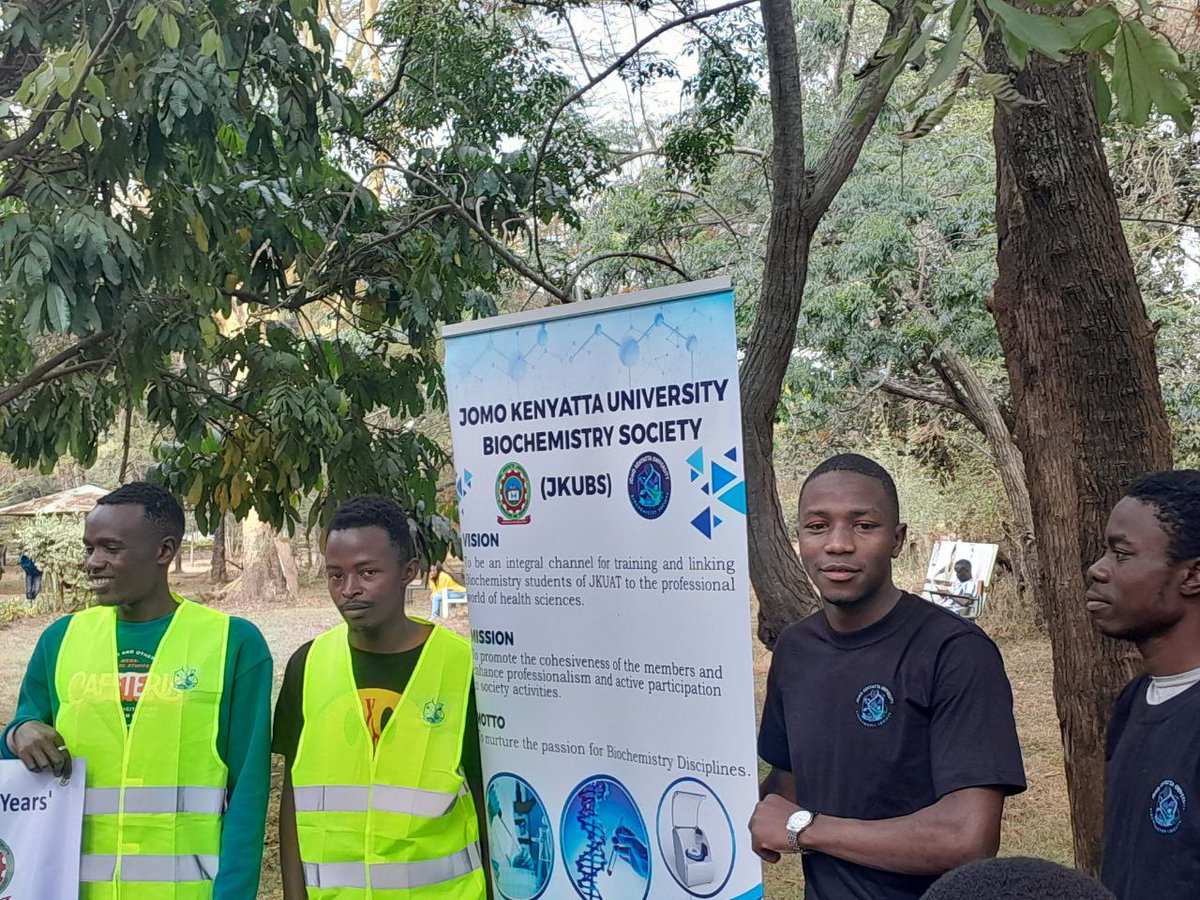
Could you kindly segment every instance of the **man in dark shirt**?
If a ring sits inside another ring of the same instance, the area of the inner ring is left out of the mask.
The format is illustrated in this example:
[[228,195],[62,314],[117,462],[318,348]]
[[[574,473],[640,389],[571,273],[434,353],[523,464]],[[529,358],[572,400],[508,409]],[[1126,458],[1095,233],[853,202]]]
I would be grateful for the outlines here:
[[943,872],[997,851],[1004,798],[1026,787],[1012,709],[1011,691],[998,650],[977,626],[895,587],[891,561],[902,552],[906,535],[892,478],[877,463],[853,453],[826,459],[807,479],[800,496],[799,551],[803,565],[822,597],[824,609],[784,630],[774,650],[759,740],[759,755],[772,766],[750,824],[754,849],[767,862],[778,862],[782,853],[802,851],[808,900],[917,900]]
[[1146,671],[1128,684],[1119,697],[1108,732],[1106,759],[1105,845],[1101,880],[1121,900],[1192,900],[1200,895],[1200,809],[1192,808],[1200,794],[1200,620],[1200,470],[1151,473],[1134,484],[1110,514],[1105,534],[1106,552],[1088,571],[1087,610],[1104,635],[1136,643]]

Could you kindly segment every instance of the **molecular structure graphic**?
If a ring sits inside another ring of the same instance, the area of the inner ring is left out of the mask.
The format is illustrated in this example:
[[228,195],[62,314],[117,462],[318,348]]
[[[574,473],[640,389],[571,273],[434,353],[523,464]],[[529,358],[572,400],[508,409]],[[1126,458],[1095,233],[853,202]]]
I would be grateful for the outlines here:
[[607,837],[598,809],[599,804],[609,795],[610,787],[607,782],[601,780],[590,783],[580,792],[580,808],[576,818],[586,837],[587,843],[574,862],[577,875],[576,886],[582,897],[592,900],[603,900],[597,880],[597,874],[606,870],[608,862],[606,853]]

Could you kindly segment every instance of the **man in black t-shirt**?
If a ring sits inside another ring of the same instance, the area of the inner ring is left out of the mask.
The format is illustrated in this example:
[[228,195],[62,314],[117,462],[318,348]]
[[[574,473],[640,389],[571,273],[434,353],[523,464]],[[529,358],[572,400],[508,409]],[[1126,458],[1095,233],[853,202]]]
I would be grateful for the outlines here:
[[1145,671],[1122,690],[1109,726],[1106,755],[1105,842],[1101,880],[1121,900],[1193,900],[1200,895],[1200,807],[1200,722],[1200,470],[1180,470],[1150,474],[1136,482],[1111,512],[1105,533],[1106,553],[1088,569],[1087,610],[1104,635],[1134,642],[1142,655]]
[[1026,788],[1013,714],[1011,691],[998,650],[976,625],[895,587],[891,562],[904,548],[906,528],[900,521],[896,487],[883,467],[858,454],[843,454],[822,462],[805,481],[800,498],[799,551],[804,567],[822,597],[824,609],[784,630],[774,650],[759,738],[759,754],[772,768],[750,824],[754,849],[767,862],[777,862],[784,853],[802,850],[808,900],[917,900],[942,873],[974,859],[996,854],[1004,797]]

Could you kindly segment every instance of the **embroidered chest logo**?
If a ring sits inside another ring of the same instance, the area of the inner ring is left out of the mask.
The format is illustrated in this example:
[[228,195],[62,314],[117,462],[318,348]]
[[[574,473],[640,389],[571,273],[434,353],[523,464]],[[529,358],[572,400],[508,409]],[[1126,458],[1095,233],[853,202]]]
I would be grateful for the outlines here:
[[879,727],[888,721],[891,715],[894,704],[894,698],[891,692],[886,686],[879,684],[871,684],[866,686],[858,693],[856,701],[858,721],[866,727]]
[[1152,793],[1150,816],[1151,822],[1156,831],[1163,834],[1174,834],[1181,827],[1187,804],[1186,794],[1182,786],[1171,780],[1163,780]]
[[180,691],[190,691],[197,687],[198,683],[198,674],[195,668],[187,667],[182,667],[175,671],[173,678],[173,686]]
[[13,852],[7,843],[0,839],[0,892],[7,890],[13,880],[15,873],[15,858]]
[[445,720],[444,703],[436,700],[430,700],[423,706],[422,717],[423,721],[432,726],[436,726],[442,724]]

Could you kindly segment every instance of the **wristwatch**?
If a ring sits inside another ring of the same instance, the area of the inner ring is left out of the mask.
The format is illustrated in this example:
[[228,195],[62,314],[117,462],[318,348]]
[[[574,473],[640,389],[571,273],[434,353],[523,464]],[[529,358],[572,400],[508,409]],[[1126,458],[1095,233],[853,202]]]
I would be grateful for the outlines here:
[[816,817],[815,813],[804,809],[800,809],[790,815],[786,824],[789,846],[792,852],[803,852],[799,844],[799,838],[802,832],[811,826]]

